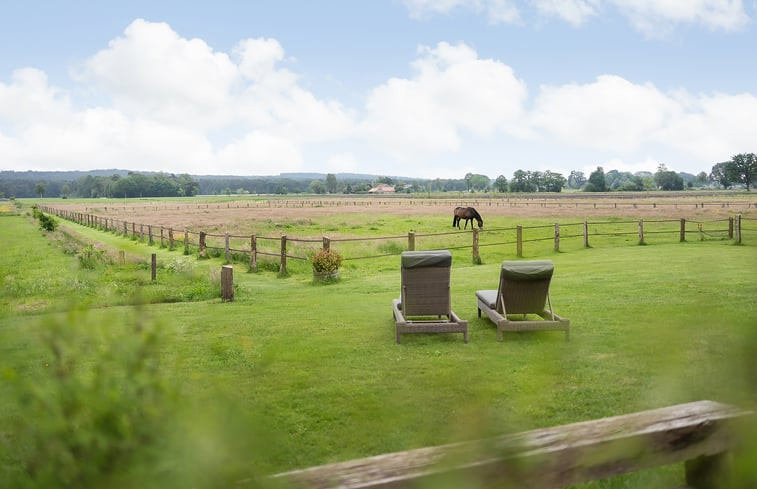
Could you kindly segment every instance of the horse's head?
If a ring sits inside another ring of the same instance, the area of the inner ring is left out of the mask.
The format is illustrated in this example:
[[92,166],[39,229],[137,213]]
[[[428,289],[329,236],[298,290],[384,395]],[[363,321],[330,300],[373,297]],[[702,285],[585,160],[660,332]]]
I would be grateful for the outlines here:
[[483,228],[484,224],[483,223],[483,219],[479,217],[478,216],[477,221],[479,228]]

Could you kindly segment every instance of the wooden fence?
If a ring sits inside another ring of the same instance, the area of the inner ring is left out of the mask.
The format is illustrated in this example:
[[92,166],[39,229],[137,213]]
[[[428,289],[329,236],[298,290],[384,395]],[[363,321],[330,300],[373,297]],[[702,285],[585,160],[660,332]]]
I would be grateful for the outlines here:
[[273,480],[287,487],[310,489],[340,488],[345,489],[370,489],[436,487],[557,488],[675,463],[684,463],[686,488],[713,489],[725,487],[742,487],[731,483],[733,475],[729,469],[729,455],[745,445],[742,424],[750,422],[754,413],[711,401],[699,401],[669,407],[498,437],[494,439],[423,448],[288,472],[272,476]]
[[230,263],[235,254],[248,256],[250,270],[258,269],[258,258],[268,256],[278,261],[280,273],[287,273],[287,260],[309,261],[309,255],[294,254],[293,248],[321,247],[328,250],[335,243],[347,244],[360,242],[403,241],[406,245],[396,247],[386,252],[344,256],[344,261],[370,259],[396,255],[404,250],[419,250],[418,241],[446,236],[469,237],[469,243],[445,246],[446,250],[471,249],[472,262],[481,263],[481,249],[496,247],[500,249],[511,247],[516,257],[523,257],[525,244],[551,241],[554,252],[560,252],[565,240],[580,239],[583,247],[590,248],[594,237],[629,237],[637,244],[646,244],[650,236],[673,235],[682,243],[692,236],[702,239],[728,239],[742,243],[743,220],[753,224],[754,219],[747,219],[740,215],[721,219],[707,221],[680,219],[661,219],[617,221],[587,221],[549,225],[478,229],[437,233],[418,233],[411,231],[404,235],[370,237],[334,238],[323,236],[316,238],[301,238],[287,236],[233,235],[227,232],[222,234],[202,231],[176,230],[169,227],[123,221],[107,217],[41,205],[39,210],[82,225],[120,234],[154,245],[175,249],[182,246],[185,254],[190,254],[193,247],[202,258],[208,256],[209,250],[224,256],[226,263]]

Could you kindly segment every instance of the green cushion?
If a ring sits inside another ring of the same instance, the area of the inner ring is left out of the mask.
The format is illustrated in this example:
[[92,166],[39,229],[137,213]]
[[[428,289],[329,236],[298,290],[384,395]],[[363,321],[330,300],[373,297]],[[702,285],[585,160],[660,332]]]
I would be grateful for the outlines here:
[[436,250],[434,251],[406,251],[401,254],[401,262],[402,268],[408,269],[415,268],[440,267],[451,267],[452,257],[450,252],[446,250]]
[[533,261],[506,261],[502,263],[501,272],[504,278],[511,280],[521,281],[526,280],[541,280],[551,278],[554,268],[552,260],[535,260]]

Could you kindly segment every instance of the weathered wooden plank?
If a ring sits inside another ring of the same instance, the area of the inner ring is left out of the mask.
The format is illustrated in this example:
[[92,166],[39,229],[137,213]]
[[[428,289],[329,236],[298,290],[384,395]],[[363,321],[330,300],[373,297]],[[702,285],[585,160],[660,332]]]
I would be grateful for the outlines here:
[[[460,443],[387,454],[280,474],[273,477],[296,487],[317,488],[408,488],[432,484],[435,478],[443,477],[478,483],[484,486],[558,488],[577,483],[704,457],[711,457],[729,450],[736,444],[733,422],[750,414],[737,408],[711,401],[699,401],[659,409],[507,435],[487,440]],[[711,487],[706,483],[698,486],[697,477],[712,478],[699,464],[700,475],[693,470],[685,483],[692,487]]]

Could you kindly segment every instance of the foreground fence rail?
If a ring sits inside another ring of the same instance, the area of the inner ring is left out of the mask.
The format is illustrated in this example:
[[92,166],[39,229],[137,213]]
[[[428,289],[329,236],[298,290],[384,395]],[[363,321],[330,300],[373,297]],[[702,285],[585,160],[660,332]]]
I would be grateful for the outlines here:
[[712,401],[699,401],[619,416],[508,435],[488,440],[417,449],[282,473],[271,477],[292,487],[312,489],[335,488],[385,488],[450,487],[557,488],[675,463],[685,463],[685,486],[692,489],[711,489],[729,487],[728,455],[730,451],[737,450],[743,441],[738,438],[740,424],[752,417],[753,413]]
[[[280,272],[287,273],[287,260],[307,261],[317,248],[329,249],[333,242],[336,246],[365,243],[391,243],[379,250],[354,247],[352,253],[344,257],[345,261],[371,259],[397,255],[406,250],[425,249],[421,245],[428,240],[448,238],[454,239],[443,246],[451,250],[470,249],[473,263],[481,263],[481,249],[504,249],[518,257],[524,256],[524,245],[551,242],[555,252],[561,252],[566,241],[580,239],[582,247],[590,249],[592,240],[603,237],[622,238],[640,245],[647,244],[650,236],[668,235],[677,236],[680,243],[692,238],[699,240],[715,239],[720,240],[729,239],[738,244],[742,243],[743,231],[755,231],[754,219],[745,219],[741,215],[708,221],[680,219],[663,219],[612,221],[589,221],[487,229],[474,228],[470,230],[421,234],[411,231],[406,235],[331,238],[323,236],[317,238],[281,236],[237,235],[205,232],[117,220],[112,218],[40,205],[40,210],[79,224],[118,234],[153,245],[176,249],[180,240],[186,255],[195,247],[200,257],[224,256],[226,263],[233,261],[235,255],[245,255],[253,271],[257,269],[260,256],[278,259]],[[744,220],[748,226],[741,227]],[[465,244],[459,240],[469,240]]]

